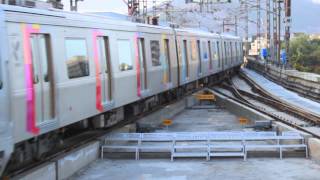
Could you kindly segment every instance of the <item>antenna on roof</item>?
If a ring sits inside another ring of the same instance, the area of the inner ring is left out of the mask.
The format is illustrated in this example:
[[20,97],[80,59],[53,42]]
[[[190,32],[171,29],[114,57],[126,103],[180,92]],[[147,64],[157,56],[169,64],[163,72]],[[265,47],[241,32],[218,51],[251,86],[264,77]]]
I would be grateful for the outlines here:
[[81,1],[85,1],[83,0],[70,0],[70,11],[78,11],[78,2]]

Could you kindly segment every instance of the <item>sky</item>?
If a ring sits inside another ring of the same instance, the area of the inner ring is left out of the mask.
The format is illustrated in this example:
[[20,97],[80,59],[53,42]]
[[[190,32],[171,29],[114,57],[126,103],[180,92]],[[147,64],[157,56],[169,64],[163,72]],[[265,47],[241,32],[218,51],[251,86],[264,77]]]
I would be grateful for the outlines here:
[[[292,31],[295,32],[316,33],[320,33],[320,0],[292,0],[292,19],[293,17],[292,26]],[[79,2],[79,12],[115,12],[123,14],[127,14],[127,7],[123,0],[84,0],[83,2]],[[65,6],[65,9],[68,10],[69,8],[69,0],[62,0]],[[164,1],[162,0],[157,0],[157,2]]]

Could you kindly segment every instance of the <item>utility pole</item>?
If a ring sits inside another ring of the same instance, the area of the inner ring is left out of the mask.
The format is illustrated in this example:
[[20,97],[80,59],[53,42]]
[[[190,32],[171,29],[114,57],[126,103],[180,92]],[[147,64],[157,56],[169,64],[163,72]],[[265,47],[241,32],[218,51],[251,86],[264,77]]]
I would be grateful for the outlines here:
[[273,0],[273,15],[272,13],[273,17],[273,39],[272,56],[272,62],[275,63],[276,63],[278,58],[277,57],[277,42],[278,38],[277,35],[278,37],[277,29],[278,31],[277,26],[277,0]]
[[248,3],[243,1],[241,2],[244,3],[245,9],[245,14],[246,12],[245,17],[245,42],[246,40],[245,45],[245,56],[248,56],[249,50],[249,38],[248,40],[249,36],[249,14]]
[[261,10],[260,12],[261,6],[261,1],[259,0],[257,0],[257,46],[258,60],[260,60],[260,51],[261,47],[260,36],[261,32],[260,31],[261,23],[260,25],[261,21],[260,22],[261,18]]
[[282,0],[278,0],[278,9],[277,13],[278,17],[277,19],[278,25],[277,24],[278,31],[277,29],[278,34],[277,39],[277,55],[278,65],[282,64],[281,63],[281,54],[280,56],[281,48],[281,3],[283,2]]
[[147,17],[147,0],[142,0],[143,2],[142,1],[143,7],[143,21],[145,24]]
[[78,11],[78,2],[80,1],[84,1],[82,0],[70,0],[70,11]]
[[270,49],[270,42],[271,38],[270,27],[271,26],[270,23],[271,25],[270,18],[270,0],[266,0],[266,21],[267,19],[266,28],[266,32],[267,48],[266,46],[268,54],[266,61],[268,62],[269,61]]
[[289,62],[289,55],[290,51],[289,53],[290,47],[290,33],[291,17],[291,0],[285,0],[285,41],[286,57],[286,66],[284,67],[288,67],[290,65]]

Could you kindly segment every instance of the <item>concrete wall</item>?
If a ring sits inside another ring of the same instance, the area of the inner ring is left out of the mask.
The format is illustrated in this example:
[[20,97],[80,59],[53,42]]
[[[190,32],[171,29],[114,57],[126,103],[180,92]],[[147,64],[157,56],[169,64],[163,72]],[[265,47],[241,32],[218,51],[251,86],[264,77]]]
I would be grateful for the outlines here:
[[73,152],[65,156],[60,158],[57,162],[58,179],[66,179],[72,175],[80,169],[84,167],[98,158],[98,153],[100,144],[99,142],[95,142],[80,148],[79,149],[79,150]]
[[218,92],[212,91],[215,94],[216,98],[216,103],[221,106],[226,108],[233,113],[238,116],[247,118],[248,119],[252,122],[259,121],[272,121],[273,119],[253,109],[247,107],[231,99],[219,94]]
[[51,163],[47,163],[41,166],[30,170],[18,176],[13,178],[13,180],[45,180],[43,179],[50,180],[56,180],[56,167],[55,162],[49,162]]
[[90,143],[76,149],[56,159],[51,162],[35,168],[28,171],[20,175],[13,178],[15,180],[58,180],[62,180],[66,179],[90,163],[94,161],[98,158],[100,144],[99,140],[94,142]]
[[163,120],[172,118],[176,115],[183,111],[186,107],[190,107],[197,103],[197,101],[195,97],[193,96],[189,96],[185,98],[182,98],[184,99],[178,101],[163,108],[158,111],[144,117],[140,119],[137,123],[138,127],[141,129],[152,129],[157,128],[161,125]]
[[318,163],[320,163],[320,140],[316,138],[309,138],[308,140],[309,154],[312,160],[314,160]]

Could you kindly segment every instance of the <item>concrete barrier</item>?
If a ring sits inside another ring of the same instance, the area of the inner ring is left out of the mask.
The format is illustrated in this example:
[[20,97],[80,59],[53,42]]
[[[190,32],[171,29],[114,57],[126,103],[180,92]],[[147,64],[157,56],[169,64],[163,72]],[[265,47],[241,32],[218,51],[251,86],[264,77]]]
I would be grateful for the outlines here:
[[309,154],[312,160],[314,160],[318,163],[320,163],[320,140],[316,138],[309,138],[308,140]]
[[83,147],[78,148],[78,150],[72,152],[62,157],[58,158],[57,163],[57,169],[58,179],[61,180],[66,179],[75,173],[82,168],[86,166],[90,163],[94,161],[98,158],[100,142],[96,141],[92,143]]
[[246,118],[250,120],[253,125],[256,121],[272,121],[273,119],[255,110],[245,106],[235,101],[220,94],[219,93],[212,90],[209,91],[211,91],[215,94],[216,98],[216,102],[218,105],[226,108],[237,116]]
[[145,132],[146,131],[149,129],[151,130],[159,127],[164,119],[170,119],[174,117],[176,115],[183,111],[186,107],[190,107],[196,104],[197,101],[194,96],[189,96],[180,100],[175,103],[169,105],[155,112],[140,119],[139,120],[137,123],[138,128],[141,132],[141,130]]
[[13,178],[11,179],[16,180],[45,180],[43,179],[50,180],[55,180],[57,179],[56,172],[56,167],[55,162],[51,162],[32,169],[28,171],[23,173],[20,175]]

